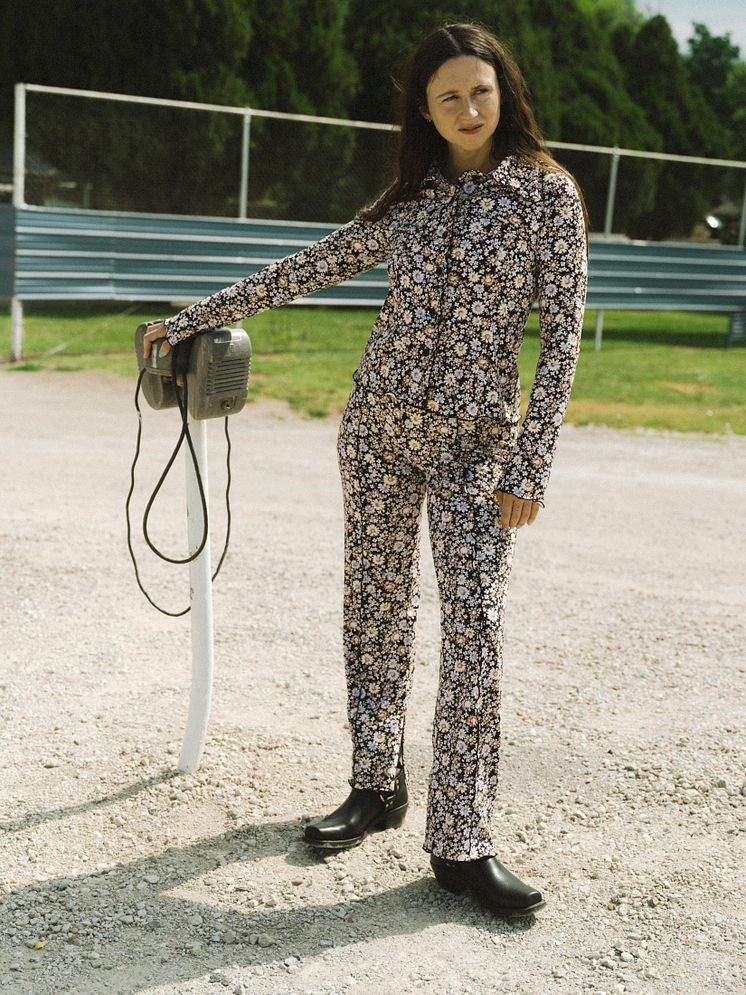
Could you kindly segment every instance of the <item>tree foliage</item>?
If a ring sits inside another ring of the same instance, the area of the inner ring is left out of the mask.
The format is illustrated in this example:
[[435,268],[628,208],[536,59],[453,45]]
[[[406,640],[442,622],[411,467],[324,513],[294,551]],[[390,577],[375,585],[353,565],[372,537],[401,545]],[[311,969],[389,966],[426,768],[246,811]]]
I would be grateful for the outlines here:
[[[3,120],[11,121],[12,85],[16,81],[228,104],[242,102],[245,86],[237,71],[250,40],[250,25],[244,15],[242,0],[183,0],[155,3],[150,0],[132,0],[116,5],[93,0],[36,0],[32,3],[14,3],[4,26],[0,64]],[[153,211],[219,211],[235,182],[226,163],[233,158],[230,147],[236,133],[236,123],[225,117],[195,112],[180,112],[99,101],[28,95],[28,153],[31,166],[64,176],[86,194],[84,202],[93,207]]]
[[[508,44],[525,76],[540,127],[549,140],[720,157],[746,156],[746,65],[728,36],[713,36],[704,24],[695,23],[686,54],[680,53],[664,17],[643,15],[632,0],[471,0],[470,4],[409,0],[274,0],[129,0],[118,5],[95,0],[0,0],[0,150],[10,157],[13,82],[22,81],[384,122],[398,118],[397,81],[406,55],[425,31],[449,21],[474,20],[485,24]],[[89,206],[155,211],[236,214],[238,205],[241,117],[77,101],[29,97],[29,156],[39,174],[40,198],[62,179],[84,193]],[[339,221],[388,184],[394,169],[395,135],[330,126],[322,127],[252,117],[249,214]],[[717,170],[623,157],[620,165],[614,228],[639,237],[680,236],[743,176],[712,179]],[[575,173],[586,195],[593,227],[601,228],[609,173],[609,157],[558,149],[555,155]]]
[[[626,28],[620,28],[615,34],[618,56],[624,71],[628,90],[634,93],[648,120],[662,140],[663,150],[676,154],[709,157],[720,157],[728,144],[727,133],[701,92],[693,83],[665,18],[659,15],[648,19],[634,35]],[[655,200],[648,209],[640,211],[628,223],[629,233],[636,237],[653,238],[687,235],[695,222],[704,215],[712,197],[712,190],[708,188],[707,167],[670,162],[657,165],[657,186]]]
[[729,33],[724,36],[713,36],[704,24],[696,22],[693,26],[693,36],[688,40],[689,52],[685,62],[693,84],[698,87],[711,110],[727,125],[736,109],[731,103],[728,82],[731,74],[739,62],[740,51],[738,46],[732,44]]

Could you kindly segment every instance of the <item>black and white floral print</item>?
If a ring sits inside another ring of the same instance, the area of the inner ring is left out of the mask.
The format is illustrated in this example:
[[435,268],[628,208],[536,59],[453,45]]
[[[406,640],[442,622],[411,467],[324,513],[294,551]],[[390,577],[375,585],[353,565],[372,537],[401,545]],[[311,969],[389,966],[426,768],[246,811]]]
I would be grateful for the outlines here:
[[343,414],[337,440],[345,510],[344,647],[348,713],[353,745],[351,787],[392,790],[414,668],[413,648],[419,593],[419,543],[421,511],[425,497],[441,607],[441,646],[439,680],[432,736],[433,758],[429,782],[424,850],[449,859],[470,860],[496,853],[489,828],[498,786],[503,630],[505,601],[517,529],[501,527],[494,493],[510,448],[495,442],[488,423],[426,414],[415,404],[402,405],[392,396],[381,396],[356,385]]
[[[390,286],[353,380],[372,393],[393,395],[403,404],[419,406],[424,413],[468,420],[486,420],[511,450],[500,488],[543,504],[552,462],[577,363],[587,285],[587,253],[582,205],[573,181],[561,171],[547,171],[517,155],[509,155],[491,172],[468,170],[451,184],[434,163],[415,199],[392,205],[380,222],[356,218],[315,243],[270,265],[167,319],[168,340],[173,344],[201,329],[229,324],[353,277],[386,261]],[[525,417],[520,427],[520,389],[517,360],[531,304],[538,297],[542,347]]]

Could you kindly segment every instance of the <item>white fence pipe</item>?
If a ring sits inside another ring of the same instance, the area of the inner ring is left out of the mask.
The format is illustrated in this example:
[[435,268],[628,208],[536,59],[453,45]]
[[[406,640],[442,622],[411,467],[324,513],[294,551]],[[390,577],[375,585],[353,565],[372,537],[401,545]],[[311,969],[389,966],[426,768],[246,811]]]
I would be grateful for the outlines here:
[[[247,107],[148,97],[103,91],[98,91],[33,84],[17,84],[25,87],[28,91],[60,94],[85,98],[144,104],[243,115],[249,110],[252,116],[264,117],[387,131],[397,131],[401,128],[396,124],[343,119],[320,116],[263,110]],[[547,141],[548,147],[605,154],[674,161],[746,169],[746,160],[731,160],[683,155],[661,152],[651,152],[625,148],[552,141]]]
[[[23,84],[29,91],[50,93],[94,99],[158,106],[172,107],[189,110],[208,111],[244,115],[247,108],[229,105],[213,104],[162,98],[156,98],[102,91],[97,91],[32,84]],[[293,120],[311,123],[320,123],[386,131],[399,130],[399,126],[385,123],[343,119],[294,113],[270,111],[248,108],[252,115],[287,120]]]
[[22,358],[23,344],[23,305],[21,300],[17,296],[13,296],[11,302],[11,362],[17,362]]
[[246,110],[243,117],[242,130],[241,178],[239,202],[239,217],[243,219],[247,218],[248,187],[249,165],[250,137],[250,130],[251,112]]
[[14,141],[13,164],[13,205],[17,208],[23,207],[25,203],[25,174],[26,138],[25,86],[21,83],[17,83],[14,88]]
[[[614,152],[611,157],[609,181],[606,204],[604,227],[604,237],[609,238],[613,229],[613,220],[619,161],[619,152]],[[603,309],[598,309],[596,316],[596,322],[594,342],[594,351],[601,350],[604,315]]]
[[629,149],[615,146],[611,147],[554,141],[548,141],[547,145],[554,148],[597,153],[601,154],[653,159],[668,161],[684,162],[693,165],[714,165],[722,167],[730,167],[742,169],[746,169],[746,160],[732,160],[657,152]]
[[596,320],[594,342],[594,351],[600,351],[602,342],[602,338],[604,318],[605,313],[603,309],[598,309],[596,313]]
[[[191,630],[192,652],[192,678],[189,707],[185,734],[178,763],[179,772],[194,773],[198,768],[205,742],[212,698],[213,668],[213,618],[210,535],[208,530],[207,542],[200,555],[190,563]],[[197,480],[190,451],[185,447],[189,555],[193,554],[199,547],[205,528]],[[206,420],[193,420],[189,415],[189,424],[206,501],[208,500],[207,426]]]
[[604,234],[607,238],[611,233],[613,229],[613,219],[617,181],[619,161],[619,153],[614,153],[611,158],[609,182],[608,186],[604,225]]

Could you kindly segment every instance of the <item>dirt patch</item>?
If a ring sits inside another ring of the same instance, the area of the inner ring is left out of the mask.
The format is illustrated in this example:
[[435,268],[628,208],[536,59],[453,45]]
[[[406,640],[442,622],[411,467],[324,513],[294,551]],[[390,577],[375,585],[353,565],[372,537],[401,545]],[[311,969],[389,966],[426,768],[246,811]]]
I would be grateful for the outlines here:
[[704,384],[680,382],[670,382],[664,381],[661,385],[678,393],[688,395],[707,394],[715,392],[713,386]]

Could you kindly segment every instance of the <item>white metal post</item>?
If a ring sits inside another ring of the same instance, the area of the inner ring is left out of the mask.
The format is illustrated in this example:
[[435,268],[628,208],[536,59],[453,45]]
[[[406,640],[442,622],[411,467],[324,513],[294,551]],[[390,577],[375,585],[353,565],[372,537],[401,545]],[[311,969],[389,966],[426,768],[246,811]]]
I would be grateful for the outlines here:
[[[13,206],[16,210],[25,206],[25,154],[26,138],[25,85],[19,82],[14,88],[15,105],[14,114],[13,177]],[[23,305],[18,297],[13,296],[11,303],[11,359],[14,363],[21,358],[23,347]],[[14,233],[17,222],[14,218]]]
[[22,356],[23,332],[23,305],[21,300],[17,296],[13,296],[11,300],[11,346],[10,353],[12,362],[16,362],[20,360]]
[[13,161],[14,165],[13,184],[13,205],[17,208],[25,206],[25,166],[26,126],[25,101],[26,92],[24,83],[17,83],[14,88],[15,98],[14,125],[14,146]]
[[[213,675],[213,633],[212,574],[209,529],[207,541],[200,555],[190,563],[191,632],[192,650],[192,680],[186,729],[177,769],[183,772],[193,773],[198,767],[204,746],[211,704]],[[199,547],[205,528],[197,480],[190,451],[186,447],[186,477],[189,555],[193,554]],[[207,432],[206,419],[194,420],[189,414],[189,425],[206,502],[208,501]]]
[[[608,238],[612,232],[613,218],[619,161],[619,153],[615,151],[611,159],[609,183],[607,191],[607,197],[604,226],[604,237]],[[596,317],[594,351],[599,351],[601,347],[604,316],[604,310],[598,309]]]
[[247,108],[243,114],[242,133],[241,183],[240,186],[239,209],[239,218],[247,218],[248,181],[249,169],[250,133],[251,112]]
[[601,348],[604,314],[604,310],[598,309],[596,313],[595,339],[594,342],[594,351],[599,351]]
[[607,197],[604,228],[604,235],[607,237],[611,234],[613,226],[613,218],[619,161],[620,157],[617,151],[612,156],[610,170],[609,184],[607,192]]

